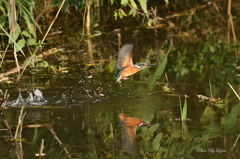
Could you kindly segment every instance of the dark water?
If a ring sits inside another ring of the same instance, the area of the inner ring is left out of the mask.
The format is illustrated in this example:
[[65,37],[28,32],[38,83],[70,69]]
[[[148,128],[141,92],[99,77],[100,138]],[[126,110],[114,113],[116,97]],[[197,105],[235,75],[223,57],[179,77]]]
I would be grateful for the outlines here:
[[[187,101],[188,111],[187,117],[192,120],[186,123],[188,132],[186,142],[184,138],[184,126],[180,123],[173,120],[181,117],[179,97],[164,94],[160,92],[167,82],[163,74],[158,83],[145,81],[140,78],[140,73],[133,76],[128,80],[123,80],[121,84],[116,84],[117,71],[114,64],[109,64],[115,60],[118,51],[117,40],[117,34],[109,34],[114,29],[121,28],[121,40],[122,44],[131,42],[135,44],[134,62],[142,62],[151,48],[156,49],[154,31],[145,29],[137,29],[133,27],[139,21],[128,18],[118,21],[114,21],[114,17],[107,19],[103,13],[102,21],[98,20],[96,11],[92,18],[92,25],[99,23],[100,27],[96,28],[92,27],[92,31],[101,31],[102,35],[90,38],[90,40],[94,46],[92,57],[89,58],[87,39],[85,37],[79,48],[75,48],[82,35],[82,20],[78,14],[78,18],[67,15],[62,15],[53,30],[64,32],[48,40],[44,48],[46,50],[61,45],[65,45],[65,52],[59,53],[68,57],[65,62],[68,72],[55,75],[44,73],[31,74],[27,72],[22,80],[16,85],[2,84],[3,92],[7,88],[10,95],[9,102],[17,99],[20,87],[24,100],[28,97],[27,91],[38,89],[42,92],[44,97],[49,102],[40,106],[27,105],[24,109],[26,115],[23,121],[22,137],[26,140],[21,143],[25,158],[33,158],[39,151],[42,139],[44,139],[44,158],[158,158],[157,154],[165,158],[164,153],[168,152],[170,158],[200,158],[204,157],[219,158],[229,158],[238,156],[239,143],[232,152],[231,149],[239,133],[239,122],[231,125],[222,123],[226,120],[239,121],[231,110],[239,102],[227,84],[229,77],[219,79],[213,74],[207,74],[206,77],[199,76],[196,72],[192,71],[182,76],[176,76],[176,72],[170,70],[175,66],[174,55],[170,55],[165,73],[168,75],[169,82],[181,97],[181,107],[184,103],[184,94],[188,95]],[[148,128],[137,127],[137,154],[133,155],[126,152],[122,145],[120,120],[118,116],[120,112],[132,117],[136,117],[159,125],[158,129],[144,137],[144,130]],[[0,154],[1,158],[15,158],[15,148],[11,141],[5,140],[10,136],[2,119],[0,122]],[[209,79],[213,80],[211,86],[214,97],[224,99],[225,107],[221,109],[206,102],[200,102],[196,95],[202,94],[210,97]],[[4,113],[14,135],[19,116],[20,107],[8,106]],[[151,144],[158,133],[163,133],[161,148],[153,150],[146,145]],[[158,42],[159,46],[167,37],[166,30],[159,30]],[[153,67],[147,74],[152,75],[157,67]],[[97,64],[96,60],[106,59],[104,63]],[[95,65],[86,66],[95,60]],[[231,93],[230,97],[226,97],[227,93]],[[228,119],[232,115],[235,120]],[[43,27],[48,21],[43,21]],[[134,34],[137,30],[139,34]],[[52,59],[52,63],[57,61]],[[58,57],[52,56],[53,59]]]

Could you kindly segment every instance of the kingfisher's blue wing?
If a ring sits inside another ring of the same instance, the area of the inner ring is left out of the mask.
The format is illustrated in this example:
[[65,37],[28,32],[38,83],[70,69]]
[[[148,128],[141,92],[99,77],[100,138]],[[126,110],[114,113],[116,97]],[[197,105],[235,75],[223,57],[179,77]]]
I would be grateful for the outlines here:
[[134,45],[132,44],[126,44],[122,46],[118,54],[117,69],[120,70],[124,68],[125,67],[129,66],[133,66],[132,59],[132,53]]

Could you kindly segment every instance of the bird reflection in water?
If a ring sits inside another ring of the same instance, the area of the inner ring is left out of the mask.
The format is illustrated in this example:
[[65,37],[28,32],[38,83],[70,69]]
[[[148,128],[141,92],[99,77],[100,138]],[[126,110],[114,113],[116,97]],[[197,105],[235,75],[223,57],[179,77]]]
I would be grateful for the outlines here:
[[122,126],[121,130],[121,134],[123,146],[126,152],[132,154],[137,154],[136,145],[136,132],[137,126],[149,126],[150,124],[151,123],[147,122],[135,117],[127,117],[123,114],[119,114],[120,122],[120,123]]

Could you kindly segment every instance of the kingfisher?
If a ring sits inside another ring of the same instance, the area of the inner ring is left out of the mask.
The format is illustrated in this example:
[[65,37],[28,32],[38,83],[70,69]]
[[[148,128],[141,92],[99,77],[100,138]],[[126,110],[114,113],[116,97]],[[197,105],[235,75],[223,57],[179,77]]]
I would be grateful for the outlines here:
[[133,44],[126,44],[122,46],[118,54],[117,69],[121,71],[118,73],[116,82],[119,83],[121,82],[119,81],[125,77],[130,76],[136,73],[136,72],[140,71],[149,66],[156,66],[156,64],[139,63],[134,65],[133,66],[132,58],[132,54],[134,46]]
[[120,113],[119,116],[121,122],[120,123],[122,126],[122,131],[121,133],[123,146],[126,151],[127,152],[131,154],[135,154],[137,153],[136,148],[136,132],[137,126],[149,126],[152,124],[148,122],[147,122],[135,117],[126,117],[126,115]]

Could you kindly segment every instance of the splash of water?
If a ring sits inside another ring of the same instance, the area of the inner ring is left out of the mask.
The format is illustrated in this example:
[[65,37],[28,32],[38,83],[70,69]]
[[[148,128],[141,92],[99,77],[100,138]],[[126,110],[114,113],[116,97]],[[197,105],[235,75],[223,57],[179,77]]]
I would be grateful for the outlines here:
[[[19,95],[17,99],[18,100],[13,100],[12,102],[8,102],[7,105],[10,106],[17,106],[36,105],[38,106],[46,104],[48,102],[43,96],[42,92],[38,89],[34,90],[33,89],[33,93],[32,92],[28,92],[29,96],[25,99],[22,97],[20,89],[19,91]],[[34,95],[32,94],[34,93]]]

